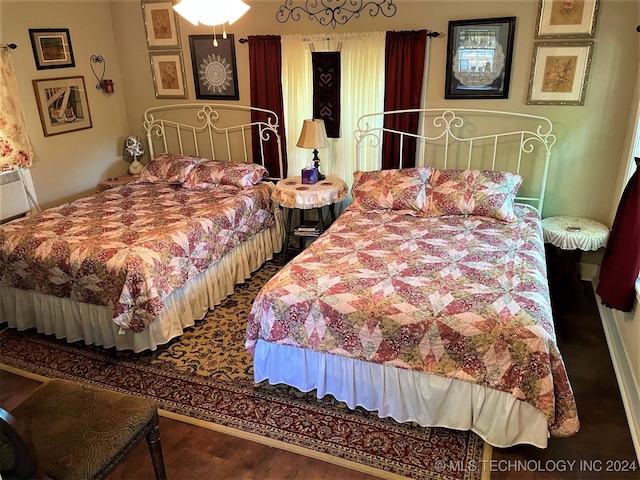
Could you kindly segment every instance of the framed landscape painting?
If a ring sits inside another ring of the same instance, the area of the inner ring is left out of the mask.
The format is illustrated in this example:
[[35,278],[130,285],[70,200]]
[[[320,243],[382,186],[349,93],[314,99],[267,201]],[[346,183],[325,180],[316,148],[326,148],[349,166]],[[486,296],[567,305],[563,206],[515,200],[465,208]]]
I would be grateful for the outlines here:
[[69,32],[69,29],[61,28],[57,29],[29,29],[29,33],[33,52],[37,70],[59,68],[74,67],[75,63],[72,48]]

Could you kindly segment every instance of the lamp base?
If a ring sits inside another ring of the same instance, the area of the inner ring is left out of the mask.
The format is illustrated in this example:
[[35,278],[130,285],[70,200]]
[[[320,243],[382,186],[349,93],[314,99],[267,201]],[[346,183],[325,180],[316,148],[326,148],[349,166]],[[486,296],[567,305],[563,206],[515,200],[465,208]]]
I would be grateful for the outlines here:
[[[325,175],[322,174],[319,169],[319,160],[318,158],[314,158],[314,166],[315,168],[318,172],[318,181],[324,180],[326,178]],[[317,152],[317,150],[314,151]]]
[[135,175],[139,175],[143,169],[144,165],[140,162],[138,160],[134,159],[130,165],[128,170],[130,174]]

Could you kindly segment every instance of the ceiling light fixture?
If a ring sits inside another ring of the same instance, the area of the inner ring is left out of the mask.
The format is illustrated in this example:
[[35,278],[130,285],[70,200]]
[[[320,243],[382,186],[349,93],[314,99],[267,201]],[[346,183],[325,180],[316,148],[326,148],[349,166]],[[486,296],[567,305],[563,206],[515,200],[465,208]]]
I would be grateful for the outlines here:
[[180,15],[195,26],[201,24],[213,27],[214,36],[213,45],[218,46],[215,31],[215,26],[219,25],[223,25],[223,38],[227,39],[225,24],[231,25],[246,13],[250,7],[241,0],[183,0],[172,8]]
[[285,0],[283,5],[281,6],[276,14],[276,18],[280,23],[284,23],[290,19],[296,21],[300,20],[302,13],[308,15],[309,19],[314,19],[324,26],[330,25],[334,28],[338,25],[344,25],[353,17],[359,17],[361,12],[366,9],[370,16],[374,17],[380,13],[387,17],[391,17],[395,15],[397,9],[392,0],[312,0],[305,0],[305,7],[293,5],[293,0]]

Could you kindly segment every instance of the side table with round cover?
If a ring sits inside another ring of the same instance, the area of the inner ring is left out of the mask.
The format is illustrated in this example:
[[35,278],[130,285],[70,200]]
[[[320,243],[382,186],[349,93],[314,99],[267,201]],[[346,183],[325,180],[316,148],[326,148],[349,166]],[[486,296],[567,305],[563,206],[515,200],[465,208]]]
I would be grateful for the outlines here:
[[[569,292],[574,298],[583,295],[583,286],[580,280],[580,276],[578,267],[582,252],[587,251],[594,251],[604,246],[609,234],[609,228],[599,222],[587,218],[572,216],[553,216],[542,220],[543,235],[545,243],[550,244],[556,247],[556,256],[555,269],[549,272],[552,295],[555,293],[564,296]],[[560,301],[556,303],[561,305],[567,302]],[[572,300],[572,298],[563,298],[559,300]]]
[[292,218],[293,208],[300,211],[300,223],[304,222],[304,214],[305,210],[317,209],[319,228],[311,235],[293,234],[297,236],[317,236],[323,232],[327,225],[323,216],[322,207],[328,206],[332,221],[336,219],[335,204],[341,201],[346,197],[347,189],[346,183],[337,176],[330,176],[314,184],[302,184],[300,176],[296,177],[290,177],[279,181],[272,195],[272,200],[288,210],[284,254],[286,260],[290,236],[292,232]]

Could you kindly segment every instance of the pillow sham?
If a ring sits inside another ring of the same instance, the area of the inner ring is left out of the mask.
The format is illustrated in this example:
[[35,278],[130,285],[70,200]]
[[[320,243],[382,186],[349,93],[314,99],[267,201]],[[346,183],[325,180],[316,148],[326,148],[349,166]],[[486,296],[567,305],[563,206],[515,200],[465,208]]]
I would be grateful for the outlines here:
[[368,210],[396,210],[402,213],[415,214],[424,214],[428,212],[428,200],[431,188],[429,183],[432,170],[431,167],[417,167],[413,168],[381,170],[368,172],[358,171],[354,172],[354,182],[352,188],[353,204],[357,207]]
[[430,214],[434,216],[459,214],[464,215],[474,215],[490,217],[506,222],[512,222],[516,220],[516,216],[514,208],[516,194],[522,182],[522,176],[513,173],[488,170],[470,170],[452,169],[444,170],[434,169],[430,181],[432,188],[432,196],[430,208]]
[[166,153],[157,157],[148,163],[143,169],[135,182],[142,183],[183,183],[188,174],[202,158],[197,157],[193,157],[176,154],[170,154]]
[[183,184],[184,187],[192,189],[201,189],[210,188],[216,185],[231,185],[246,189],[260,182],[267,173],[267,169],[258,164],[224,161],[207,160],[196,165],[188,174]]

